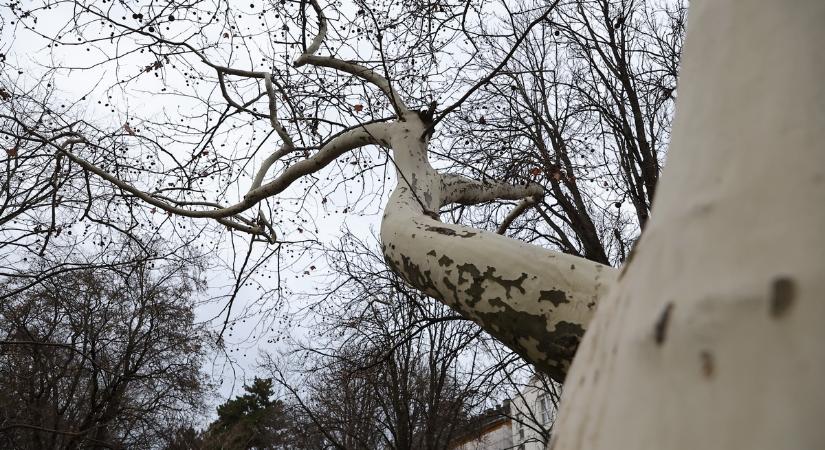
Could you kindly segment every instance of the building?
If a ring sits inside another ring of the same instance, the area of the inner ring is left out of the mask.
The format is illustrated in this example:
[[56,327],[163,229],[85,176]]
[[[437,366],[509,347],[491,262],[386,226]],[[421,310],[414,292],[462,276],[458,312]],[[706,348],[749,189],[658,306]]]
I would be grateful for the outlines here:
[[513,449],[511,420],[509,416],[509,403],[505,401],[503,405],[493,409],[489,409],[482,414],[472,418],[450,445],[450,450],[504,450]]
[[559,397],[555,387],[547,380],[534,375],[527,384],[520,389],[512,399],[493,409],[489,409],[471,420],[450,446],[450,450],[544,450],[549,439],[551,430],[556,414],[556,403],[553,399]]
[[549,440],[552,426],[555,420],[557,404],[554,400],[559,397],[555,387],[547,380],[534,375],[526,386],[520,389],[510,403],[510,413],[513,448],[519,450],[544,450]]

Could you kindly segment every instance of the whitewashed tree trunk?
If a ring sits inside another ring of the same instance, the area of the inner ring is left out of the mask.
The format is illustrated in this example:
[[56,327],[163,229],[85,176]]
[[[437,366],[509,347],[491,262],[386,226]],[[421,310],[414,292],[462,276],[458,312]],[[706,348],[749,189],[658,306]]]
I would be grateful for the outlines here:
[[568,374],[553,450],[588,449],[825,449],[825,190],[825,3],[821,0],[693,0],[672,145],[650,221],[622,276],[597,310]]

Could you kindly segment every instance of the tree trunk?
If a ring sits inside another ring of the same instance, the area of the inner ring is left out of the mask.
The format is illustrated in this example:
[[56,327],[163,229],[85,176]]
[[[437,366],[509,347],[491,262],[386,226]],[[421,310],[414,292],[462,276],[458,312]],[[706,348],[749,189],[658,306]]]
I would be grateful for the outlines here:
[[772,1],[692,0],[690,20],[673,142],[650,222],[615,287],[599,307],[570,370],[552,448],[557,449],[825,449],[825,389],[821,386],[825,377],[825,300],[825,144],[825,2],[819,0]]
[[559,381],[563,380],[579,342],[600,298],[615,278],[614,269],[587,260],[534,246],[493,233],[439,221],[437,213],[441,206],[450,203],[475,203],[501,198],[519,199],[540,193],[540,188],[492,183],[485,184],[461,177],[440,174],[433,169],[427,158],[426,124],[413,112],[389,127],[385,136],[376,136],[376,141],[392,149],[394,163],[397,169],[398,185],[390,197],[382,222],[381,235],[384,256],[389,265],[410,284],[445,303],[482,326],[488,332]]

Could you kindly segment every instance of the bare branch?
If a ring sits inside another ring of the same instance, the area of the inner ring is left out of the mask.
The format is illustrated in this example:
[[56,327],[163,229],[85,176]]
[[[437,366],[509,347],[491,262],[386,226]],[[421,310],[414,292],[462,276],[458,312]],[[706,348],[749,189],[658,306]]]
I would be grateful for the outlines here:
[[386,95],[393,106],[397,115],[401,117],[408,113],[409,109],[392,86],[388,79],[374,71],[355,62],[343,60],[331,57],[325,57],[314,55],[322,43],[327,31],[326,18],[316,0],[310,1],[318,16],[319,31],[306,51],[295,60],[294,67],[300,67],[307,64],[334,69],[356,76],[374,85]]
[[[261,186],[250,190],[240,202],[230,206],[208,210],[194,210],[175,206],[126,182],[69,151],[68,147],[75,144],[85,144],[93,147],[97,147],[82,137],[70,138],[57,148],[72,161],[125,191],[156,207],[171,213],[194,218],[226,219],[249,209],[262,200],[283,191],[293,182],[303,176],[321,169],[340,156],[350,150],[371,144],[387,145],[387,125],[380,122],[357,126],[337,135],[321,147],[316,154],[287,168],[281,175]],[[262,229],[240,226],[235,221],[219,220],[222,224],[256,234],[264,234]]]
[[442,176],[443,193],[442,206],[453,203],[458,203],[468,205],[492,201],[497,199],[518,200],[527,197],[543,195],[544,191],[539,184],[515,185],[506,183],[492,182],[488,183],[470,179],[461,175],[447,174]]
[[480,88],[485,85],[497,75],[506,65],[519,48],[521,44],[527,37],[535,26],[545,20],[554,9],[560,0],[557,0],[550,5],[542,15],[530,23],[522,34],[512,45],[510,51],[497,67],[493,69],[490,73],[473,85],[462,97],[439,114],[428,128],[427,132],[431,133],[435,126],[449,114],[457,108],[475,92]]
[[504,235],[507,230],[514,220],[520,216],[524,212],[528,209],[536,204],[536,199],[532,198],[526,198],[520,201],[516,206],[505,218],[500,225],[497,230],[497,234]]

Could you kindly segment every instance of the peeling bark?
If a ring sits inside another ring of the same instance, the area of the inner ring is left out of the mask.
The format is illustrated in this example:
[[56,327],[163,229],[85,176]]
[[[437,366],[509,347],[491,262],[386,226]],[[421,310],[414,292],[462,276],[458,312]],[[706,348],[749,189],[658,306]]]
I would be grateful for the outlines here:
[[490,232],[438,221],[437,211],[447,203],[477,203],[501,198],[520,199],[540,194],[539,187],[480,182],[453,175],[441,175],[428,163],[427,141],[423,136],[427,126],[417,115],[411,115],[393,125],[382,139],[392,148],[399,183],[391,195],[382,221],[381,236],[385,258],[389,265],[410,284],[445,303],[482,326],[487,331],[558,381],[563,380],[577,347],[598,302],[616,276],[612,268],[576,257],[534,246]]

